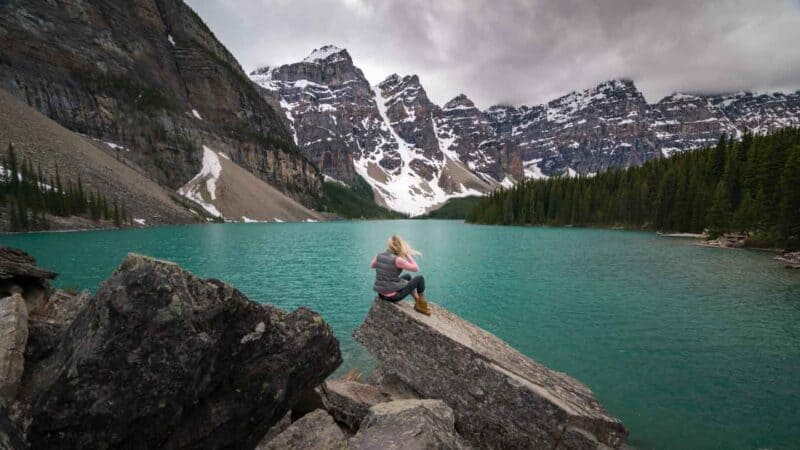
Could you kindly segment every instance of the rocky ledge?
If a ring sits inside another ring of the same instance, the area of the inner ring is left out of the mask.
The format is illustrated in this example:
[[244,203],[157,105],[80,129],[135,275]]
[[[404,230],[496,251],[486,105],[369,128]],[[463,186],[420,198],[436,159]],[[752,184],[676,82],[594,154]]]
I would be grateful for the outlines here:
[[453,410],[456,431],[477,448],[619,448],[628,434],[621,422],[609,414],[595,398],[589,388],[569,376],[549,369],[516,351],[500,339],[436,305],[432,305],[432,316],[424,316],[414,312],[411,304],[406,302],[392,303],[375,300],[365,321],[353,335],[379,362],[384,373],[391,373],[425,398],[440,399]]

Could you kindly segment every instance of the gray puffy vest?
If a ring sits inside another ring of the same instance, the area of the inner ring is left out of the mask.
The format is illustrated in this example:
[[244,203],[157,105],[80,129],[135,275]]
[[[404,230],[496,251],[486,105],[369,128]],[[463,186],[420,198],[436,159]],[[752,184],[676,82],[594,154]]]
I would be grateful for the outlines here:
[[396,260],[397,256],[388,252],[384,252],[377,255],[376,260],[376,278],[373,290],[379,293],[395,292],[405,287],[408,282],[400,277],[402,270],[396,266]]

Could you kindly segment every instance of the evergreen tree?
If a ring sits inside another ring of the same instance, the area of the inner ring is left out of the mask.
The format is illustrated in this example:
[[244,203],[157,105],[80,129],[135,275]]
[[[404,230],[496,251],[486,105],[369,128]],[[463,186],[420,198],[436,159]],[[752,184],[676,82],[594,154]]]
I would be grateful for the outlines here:
[[766,136],[755,136],[746,132],[739,143],[722,136],[717,145],[707,149],[688,152],[648,162],[641,166],[607,171],[590,178],[556,176],[548,179],[524,181],[508,189],[499,189],[477,203],[467,217],[468,222],[487,223],[550,225],[621,225],[636,228],[697,232],[707,229],[714,235],[737,231],[756,233],[759,241],[788,246],[800,238],[800,177],[797,172],[800,149],[800,129],[788,128]]
[[19,183],[19,173],[18,164],[16,156],[14,149],[13,144],[9,144],[7,156],[7,160],[8,166],[5,168],[8,172],[10,180],[10,189],[15,192],[17,187]]
[[787,160],[781,178],[781,185],[782,197],[780,207],[780,224],[781,234],[787,248],[795,246],[793,244],[800,240],[800,145],[795,145],[792,149],[791,154]]
[[117,199],[115,198],[113,202],[113,220],[116,227],[120,227],[122,223],[122,219]]
[[754,200],[750,194],[746,193],[743,198],[743,199],[733,215],[732,221],[731,225],[733,229],[748,232],[756,231],[757,219],[758,215]]

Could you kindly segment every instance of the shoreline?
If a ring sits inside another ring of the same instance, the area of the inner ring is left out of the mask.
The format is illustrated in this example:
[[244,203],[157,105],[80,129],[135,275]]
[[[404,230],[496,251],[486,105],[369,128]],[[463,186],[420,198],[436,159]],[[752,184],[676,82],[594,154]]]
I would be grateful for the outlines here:
[[707,239],[706,235],[702,233],[670,233],[656,232],[657,235],[663,237],[685,238],[700,239]]

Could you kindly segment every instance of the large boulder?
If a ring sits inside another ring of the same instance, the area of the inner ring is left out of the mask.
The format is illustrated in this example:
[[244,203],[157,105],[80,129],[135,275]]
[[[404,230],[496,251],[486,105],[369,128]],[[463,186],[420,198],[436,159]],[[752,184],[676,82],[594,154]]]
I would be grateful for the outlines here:
[[367,415],[369,408],[377,404],[393,400],[389,394],[381,391],[378,387],[349,380],[328,380],[320,386],[321,396],[325,407],[338,422],[344,424],[350,429],[356,432],[363,418]]
[[297,420],[275,437],[261,442],[255,450],[302,450],[309,449],[322,450],[345,449],[346,436],[336,423],[331,415],[323,409],[318,409]]
[[40,308],[49,295],[50,287],[48,280],[55,278],[58,274],[41,268],[36,265],[36,261],[33,257],[21,250],[9,247],[0,247],[0,297],[5,297],[17,293],[21,294],[26,301],[29,313],[33,313]]
[[[569,448],[585,448],[620,447],[628,433],[620,421],[609,414],[595,398],[589,388],[567,375],[551,370],[516,351],[500,339],[436,305],[431,305],[432,316],[417,314],[408,302],[393,303],[375,300],[364,322],[354,333],[356,340],[364,345],[380,363],[383,370],[395,374],[424,397],[441,399],[454,409],[457,431],[479,448],[554,448],[560,445]],[[568,444],[563,438],[569,435]]]
[[174,264],[137,255],[129,255],[74,320],[50,356],[31,368],[30,383],[34,388],[32,420],[27,433],[34,448],[252,448],[287,412],[295,400],[312,391],[342,362],[338,342],[321,316],[303,307],[288,314],[270,305],[255,304],[234,288],[216,280],[201,280]]
[[0,299],[0,405],[9,405],[16,396],[23,374],[25,361],[24,354],[28,336],[28,313],[25,301],[20,294],[15,294]]
[[370,408],[369,413],[362,423],[358,434],[349,441],[349,449],[354,450],[386,450],[453,449],[465,449],[469,447],[455,431],[453,410],[440,400],[417,400],[411,399],[381,403]]
[[421,397],[413,388],[404,382],[394,374],[385,372],[382,368],[377,367],[370,375],[367,380],[368,384],[375,386],[383,393],[388,395],[392,400],[415,399],[420,399]]

